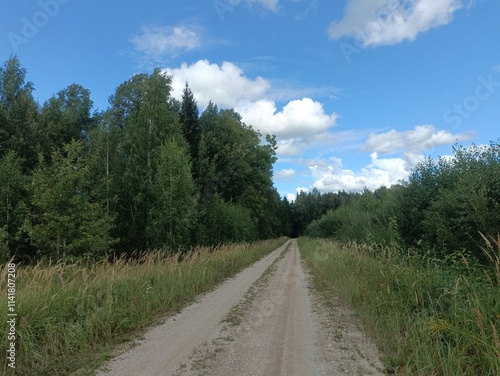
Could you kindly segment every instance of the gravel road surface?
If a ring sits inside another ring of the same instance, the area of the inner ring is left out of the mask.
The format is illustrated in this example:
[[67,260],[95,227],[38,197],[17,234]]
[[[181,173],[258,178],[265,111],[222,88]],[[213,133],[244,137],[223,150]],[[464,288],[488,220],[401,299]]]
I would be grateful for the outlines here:
[[148,376],[191,376],[195,375],[236,376],[242,375],[265,376],[375,375],[384,375],[376,348],[359,328],[355,314],[344,307],[332,296],[333,309],[326,309],[324,302],[314,291],[310,281],[302,265],[296,241],[290,240],[277,250],[221,285],[215,290],[201,297],[199,301],[187,307],[180,313],[167,319],[164,324],[150,329],[134,347],[106,363],[96,375],[103,376]]

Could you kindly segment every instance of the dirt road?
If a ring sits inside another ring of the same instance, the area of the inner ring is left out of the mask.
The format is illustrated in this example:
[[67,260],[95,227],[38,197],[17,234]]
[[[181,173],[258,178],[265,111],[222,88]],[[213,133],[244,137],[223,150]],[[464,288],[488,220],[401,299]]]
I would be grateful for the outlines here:
[[310,282],[302,267],[296,241],[292,239],[282,247],[225,283],[158,327],[152,328],[136,346],[107,363],[98,375],[142,376],[153,375],[189,376],[194,375],[235,376],[241,375],[284,376],[311,376],[349,374],[364,375],[383,375],[376,348],[361,332],[356,324],[355,316],[337,303],[334,311],[326,310],[322,302],[312,291]]

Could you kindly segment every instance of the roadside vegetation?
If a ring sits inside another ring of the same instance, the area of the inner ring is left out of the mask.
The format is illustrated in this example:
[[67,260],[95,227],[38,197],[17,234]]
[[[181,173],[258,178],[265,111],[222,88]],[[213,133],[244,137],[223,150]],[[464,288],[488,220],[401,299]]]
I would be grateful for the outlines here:
[[[88,266],[82,262],[70,265],[61,263],[51,264],[39,263],[35,265],[18,267],[16,293],[18,321],[17,326],[17,340],[19,344],[15,373],[6,366],[6,351],[2,351],[0,358],[3,374],[51,376],[56,375],[67,375],[78,370],[78,375],[90,374],[90,370],[107,358],[116,345],[135,338],[138,331],[156,322],[167,314],[173,314],[200,294],[210,290],[227,278],[234,275],[284,243],[285,238],[249,244],[227,245],[208,248],[199,247],[186,254],[172,254],[159,250],[150,252],[130,258],[122,257],[111,262],[103,261]],[[7,266],[2,271],[0,282],[0,295],[6,296]],[[1,335],[0,349],[7,349],[7,336]],[[8,333],[7,320],[2,320],[0,327],[2,333]],[[0,305],[0,316],[7,317],[7,306]]]
[[315,286],[328,301],[334,295],[339,297],[343,303],[353,308],[359,316],[365,330],[377,343],[387,371],[398,375],[441,376],[474,375],[500,375],[500,239],[484,239],[483,252],[490,263],[483,265],[462,255],[456,255],[447,261],[421,256],[416,249],[406,249],[396,246],[381,246],[352,242],[341,243],[329,240],[299,238],[299,244],[301,252],[312,274]]
[[359,314],[367,330],[377,341],[384,355],[387,370],[400,375],[445,376],[466,375],[500,375],[500,142],[492,142],[488,145],[465,148],[456,144],[452,156],[435,160],[429,158],[416,166],[407,180],[389,188],[382,187],[373,192],[366,190],[361,193],[320,193],[316,191],[300,195],[294,204],[296,232],[310,236],[299,240],[301,250],[312,271],[316,285],[327,297],[336,294]]

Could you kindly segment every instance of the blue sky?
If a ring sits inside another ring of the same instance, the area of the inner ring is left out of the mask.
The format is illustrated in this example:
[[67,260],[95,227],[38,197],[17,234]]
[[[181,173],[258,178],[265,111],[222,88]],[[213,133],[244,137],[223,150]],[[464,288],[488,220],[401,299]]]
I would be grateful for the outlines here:
[[0,4],[0,54],[3,62],[16,52],[36,89],[35,97],[41,103],[73,82],[90,89],[96,109],[107,109],[108,98],[120,84],[134,74],[160,67],[174,77],[173,94],[178,97],[187,79],[202,111],[210,98],[222,108],[234,108],[241,113],[245,122],[264,133],[276,134],[279,142],[278,161],[275,166],[275,184],[281,194],[293,198],[298,189],[327,191],[372,189],[404,179],[415,165],[426,156],[450,155],[454,142],[484,144],[499,138],[500,105],[500,2],[496,0],[222,0],[147,1],[127,0],[115,2],[64,0],[19,1]]

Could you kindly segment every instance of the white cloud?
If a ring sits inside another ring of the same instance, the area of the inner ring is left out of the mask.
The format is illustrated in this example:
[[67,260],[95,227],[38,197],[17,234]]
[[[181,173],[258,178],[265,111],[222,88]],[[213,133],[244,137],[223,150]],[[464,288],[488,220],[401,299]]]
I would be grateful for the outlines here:
[[330,115],[326,114],[322,104],[309,98],[302,98],[304,99],[290,101],[281,111],[277,111],[276,102],[265,99],[242,106],[239,109],[244,121],[265,133],[271,133],[286,139],[291,139],[299,137],[304,138],[312,137],[333,127],[338,116],[336,113]]
[[343,18],[332,23],[328,30],[330,38],[337,39],[346,36],[358,38],[364,47],[396,44],[408,40],[415,40],[419,34],[447,24],[451,22],[456,11],[464,6],[463,0],[349,0]]
[[[341,158],[336,157],[305,159],[297,159],[296,163],[307,166],[313,181],[311,188],[316,188],[323,192],[335,192],[341,190],[360,192],[365,188],[372,190],[385,186],[389,187],[408,177],[412,169],[425,158],[426,151],[438,146],[454,143],[458,140],[464,140],[472,137],[467,134],[453,134],[447,131],[437,129],[431,125],[420,125],[411,130],[402,132],[394,130],[379,134],[373,133],[369,135],[367,140],[359,150],[370,153],[370,163],[357,170],[345,169]],[[390,158],[380,158],[385,155],[396,155]]]
[[211,63],[207,60],[201,60],[191,65],[183,63],[180,68],[166,68],[166,73],[173,76],[172,93],[175,98],[181,98],[184,87],[187,81],[201,109],[205,109],[210,99],[221,108],[233,108],[240,113],[244,122],[264,134],[276,134],[278,141],[278,155],[300,155],[304,149],[333,139],[329,131],[335,125],[338,114],[327,114],[322,104],[310,98],[292,99],[280,109],[272,96],[273,90],[270,82],[262,77],[248,78],[240,67],[230,62],[225,62],[220,65]]
[[233,6],[237,6],[241,4],[241,3],[245,3],[248,5],[259,5],[270,11],[277,11],[279,3],[279,0],[229,0],[228,3],[229,4]]
[[149,57],[157,58],[166,55],[176,55],[196,49],[201,46],[201,37],[199,33],[196,29],[183,26],[177,26],[173,27],[169,26],[156,26],[152,27],[142,27],[142,34],[132,36],[129,40],[134,46],[135,50]]
[[407,177],[409,173],[409,166],[407,162],[400,158],[386,158],[380,159],[376,153],[371,153],[371,164],[355,172],[355,171],[341,168],[342,162],[338,159],[334,160],[334,165],[325,166],[308,166],[315,181],[312,187],[316,188],[322,192],[336,192],[342,190],[353,192],[360,192],[365,188],[374,190],[382,186],[390,186]]
[[231,62],[224,62],[220,65],[204,60],[200,60],[190,65],[183,63],[180,68],[167,68],[166,72],[174,78],[172,86],[174,97],[181,98],[186,81],[189,82],[190,87],[201,108],[205,108],[210,100],[211,100],[219,106],[226,108],[235,108],[244,103],[250,103],[258,100],[265,96],[271,86],[270,82],[259,76],[253,80],[245,76],[243,70]]
[[444,130],[438,130],[432,125],[419,125],[412,130],[400,132],[393,129],[385,133],[371,133],[366,143],[362,146],[361,150],[366,151],[375,152],[381,155],[386,155],[396,153],[403,153],[405,159],[412,168],[423,158],[422,152],[443,145],[455,143],[458,140],[465,140],[471,137],[467,134],[453,134]]
[[275,174],[274,175],[276,179],[286,179],[291,178],[297,175],[297,173],[295,170],[291,169],[284,169],[279,171]]

